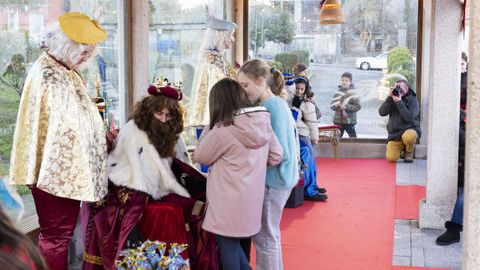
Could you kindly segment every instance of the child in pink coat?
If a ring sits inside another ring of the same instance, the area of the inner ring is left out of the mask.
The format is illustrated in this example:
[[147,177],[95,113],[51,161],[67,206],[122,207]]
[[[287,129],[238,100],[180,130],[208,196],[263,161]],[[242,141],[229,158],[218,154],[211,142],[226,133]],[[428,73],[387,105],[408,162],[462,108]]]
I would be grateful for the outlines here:
[[217,243],[220,248],[223,269],[251,269],[248,263],[248,255],[241,249],[241,239],[249,238],[259,232],[261,225],[262,206],[264,197],[266,172],[267,166],[279,165],[283,156],[283,150],[271,128],[269,112],[265,108],[260,106],[254,107],[238,82],[227,78],[219,81],[213,86],[209,96],[210,116],[210,124],[203,132],[194,153],[195,162],[210,165],[207,180],[207,196],[208,206],[202,228],[217,235]]

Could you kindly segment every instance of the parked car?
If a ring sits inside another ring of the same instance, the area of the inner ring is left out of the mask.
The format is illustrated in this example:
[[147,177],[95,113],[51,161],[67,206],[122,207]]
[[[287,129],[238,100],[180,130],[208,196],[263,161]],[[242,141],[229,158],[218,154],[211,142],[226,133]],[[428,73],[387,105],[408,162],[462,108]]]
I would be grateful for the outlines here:
[[373,57],[365,57],[357,58],[356,61],[356,67],[357,67],[363,70],[376,69],[386,69],[387,67],[387,62],[388,52],[385,52]]

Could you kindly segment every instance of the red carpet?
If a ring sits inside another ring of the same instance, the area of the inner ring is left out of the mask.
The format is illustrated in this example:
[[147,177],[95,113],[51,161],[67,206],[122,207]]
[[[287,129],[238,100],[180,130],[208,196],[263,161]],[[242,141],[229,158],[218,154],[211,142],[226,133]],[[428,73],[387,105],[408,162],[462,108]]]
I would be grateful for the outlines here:
[[397,185],[396,190],[395,219],[418,219],[419,215],[419,201],[425,197],[425,187],[416,185],[403,186]]
[[393,249],[393,244],[395,184],[395,164],[389,163],[382,159],[317,159],[318,185],[328,189],[329,202],[307,203],[295,209],[285,209],[281,225],[282,235],[284,266],[284,270],[386,270],[391,269]]

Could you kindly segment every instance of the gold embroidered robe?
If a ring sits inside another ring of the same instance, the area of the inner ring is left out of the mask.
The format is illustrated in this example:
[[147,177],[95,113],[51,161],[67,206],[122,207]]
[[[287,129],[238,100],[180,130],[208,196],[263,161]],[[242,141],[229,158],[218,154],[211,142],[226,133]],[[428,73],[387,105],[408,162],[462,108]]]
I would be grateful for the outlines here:
[[187,116],[189,120],[187,124],[189,126],[205,126],[210,124],[209,113],[209,105],[208,103],[210,91],[214,84],[226,77],[234,79],[237,79],[237,72],[233,66],[227,61],[223,55],[215,51],[208,51],[201,59],[200,64],[195,73],[190,100],[191,100]]
[[10,176],[11,181],[16,184],[35,184],[39,189],[56,196],[86,201],[96,201],[102,199],[107,193],[106,158],[106,142],[102,119],[81,77],[76,71],[67,68],[44,52],[33,65],[27,77],[20,103],[12,149]]

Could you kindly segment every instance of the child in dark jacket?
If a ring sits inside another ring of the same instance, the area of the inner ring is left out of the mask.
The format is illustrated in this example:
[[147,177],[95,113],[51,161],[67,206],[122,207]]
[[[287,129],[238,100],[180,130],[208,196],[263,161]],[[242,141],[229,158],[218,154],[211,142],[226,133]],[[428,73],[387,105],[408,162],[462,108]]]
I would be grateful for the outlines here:
[[333,98],[330,105],[331,109],[335,112],[333,120],[334,124],[338,125],[340,126],[341,138],[346,130],[350,138],[356,138],[357,136],[355,128],[357,121],[356,113],[361,109],[359,98],[355,92],[353,83],[352,82],[352,74],[348,72],[344,72],[341,77],[341,85],[338,86],[338,89]]

